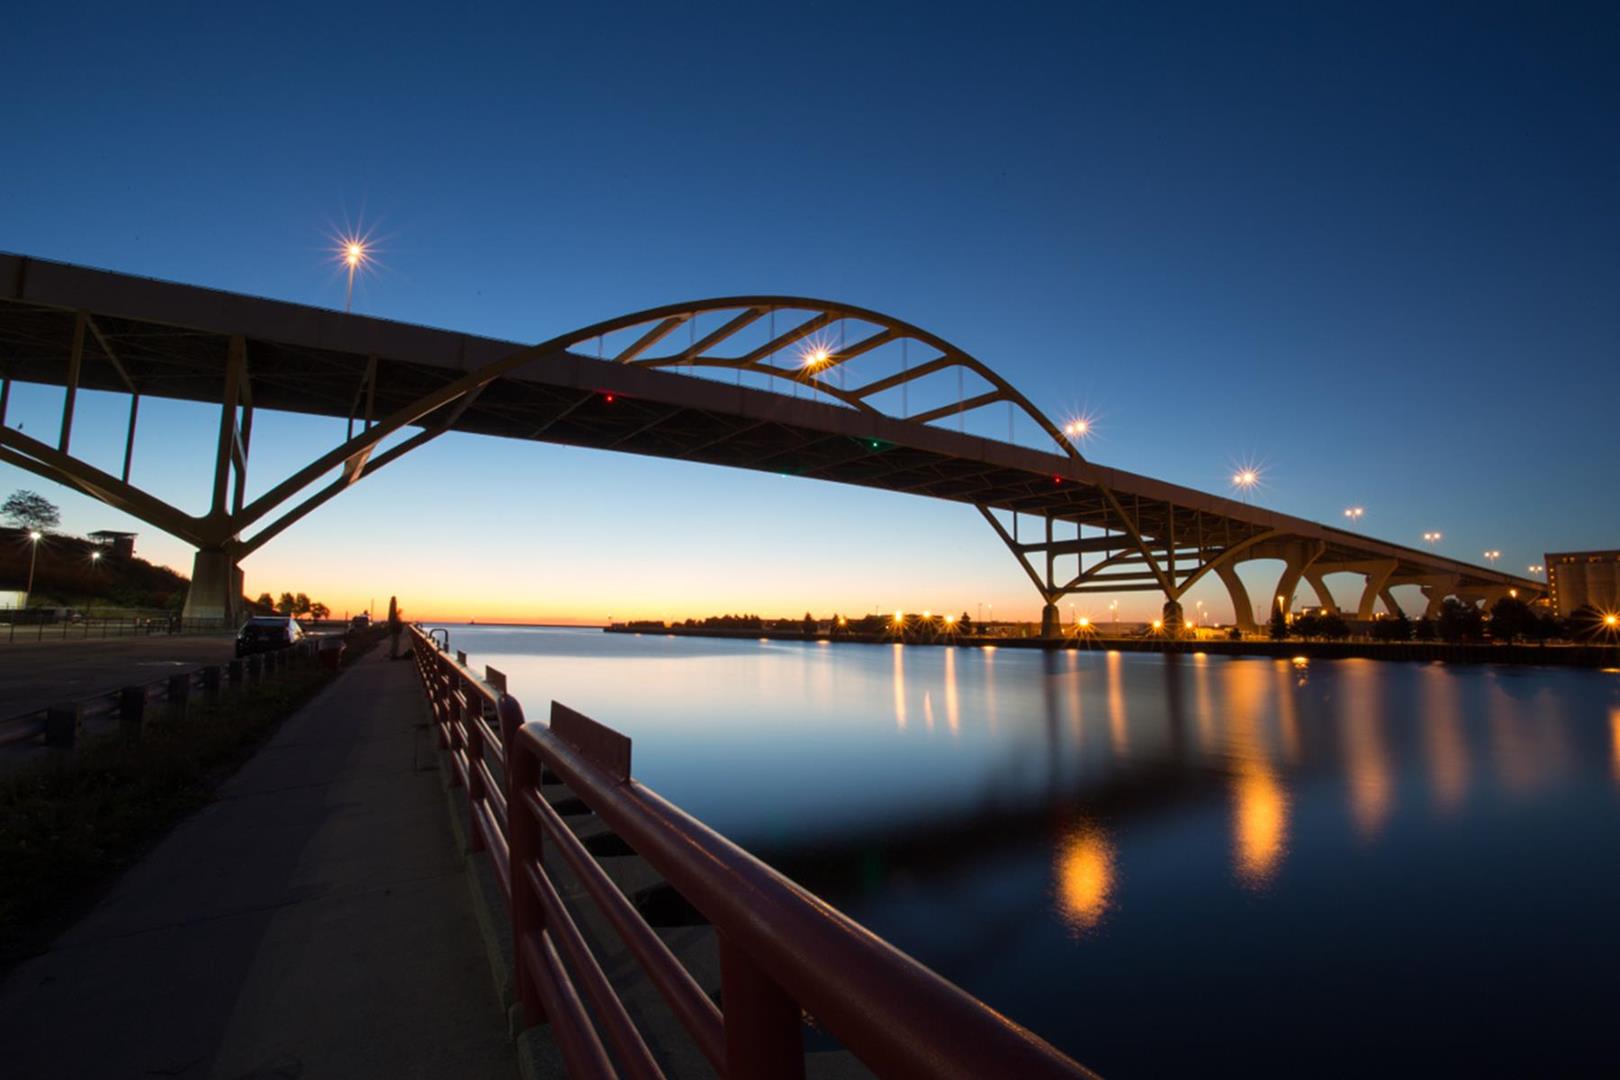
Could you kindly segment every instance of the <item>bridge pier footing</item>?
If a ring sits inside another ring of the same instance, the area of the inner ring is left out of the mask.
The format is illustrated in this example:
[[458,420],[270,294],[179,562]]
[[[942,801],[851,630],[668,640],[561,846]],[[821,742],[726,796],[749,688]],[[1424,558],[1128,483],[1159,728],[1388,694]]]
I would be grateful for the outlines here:
[[1042,610],[1041,637],[1046,638],[1053,638],[1060,637],[1062,632],[1060,615],[1058,606],[1053,603],[1046,603]]
[[201,549],[195,554],[193,571],[182,614],[184,620],[217,620],[233,628],[242,618],[242,599],[243,573],[230,554],[222,549]]

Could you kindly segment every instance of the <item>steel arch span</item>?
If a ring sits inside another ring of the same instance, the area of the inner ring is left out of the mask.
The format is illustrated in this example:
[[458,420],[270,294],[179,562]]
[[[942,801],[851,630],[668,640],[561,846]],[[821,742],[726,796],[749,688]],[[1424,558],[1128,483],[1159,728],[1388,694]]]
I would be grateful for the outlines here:
[[[98,498],[199,548],[188,615],[235,618],[241,559],[354,483],[449,430],[466,431],[779,472],[969,502],[991,524],[1044,600],[1046,631],[1057,630],[1057,601],[1072,594],[1149,590],[1164,593],[1169,626],[1179,624],[1179,598],[1208,572],[1227,583],[1241,623],[1253,624],[1252,608],[1233,567],[1246,559],[1279,558],[1286,567],[1275,594],[1288,603],[1302,578],[1332,607],[1322,575],[1351,570],[1367,579],[1356,610],[1366,618],[1396,584],[1421,584],[1435,606],[1446,594],[1485,599],[1514,589],[1539,596],[1542,584],[1092,463],[1050,418],[991,367],[944,339],[892,316],[847,304],[794,296],[740,296],[675,304],[604,320],[529,346],[15,256],[0,256],[0,459]],[[141,395],[209,402],[221,407],[209,510],[190,514],[142,490],[130,479]],[[247,498],[246,481],[255,407],[348,418],[349,437],[254,498]],[[131,402],[121,471],[107,472],[70,452],[76,395],[81,388],[126,394]],[[54,444],[3,425],[12,380],[65,387],[61,431]]]

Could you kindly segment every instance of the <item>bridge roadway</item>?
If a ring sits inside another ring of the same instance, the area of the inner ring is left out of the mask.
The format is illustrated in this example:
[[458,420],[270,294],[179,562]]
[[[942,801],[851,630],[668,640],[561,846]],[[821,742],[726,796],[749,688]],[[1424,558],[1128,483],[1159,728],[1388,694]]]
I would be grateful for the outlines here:
[[[1165,595],[1167,623],[1179,624],[1181,595],[1209,572],[1227,585],[1240,624],[1253,627],[1253,605],[1234,567],[1255,558],[1281,560],[1283,571],[1268,601],[1290,606],[1300,582],[1310,583],[1324,606],[1341,609],[1324,578],[1344,571],[1361,575],[1364,587],[1344,612],[1370,619],[1378,602],[1397,611],[1391,588],[1420,585],[1433,614],[1448,595],[1486,603],[1513,592],[1530,600],[1546,594],[1543,583],[1091,462],[1051,420],[988,366],[927,331],[867,309],[796,297],[734,297],[659,308],[598,323],[533,346],[0,253],[0,459],[103,500],[199,548],[187,614],[229,618],[240,589],[239,560],[358,480],[448,430],[534,440],[789,474],[969,503],[990,523],[1043,598],[1048,632],[1057,629],[1057,602],[1071,594],[1155,591]],[[143,491],[129,480],[142,395],[221,404],[212,502],[206,515],[189,515]],[[255,408],[348,418],[350,438],[251,501],[244,494]],[[72,422],[79,388],[128,394],[130,407],[122,472],[109,473],[71,455]],[[66,387],[61,430],[53,442],[2,425],[12,380]],[[1000,404],[1034,428],[1040,446],[1026,446],[942,426]],[[907,410],[904,393],[938,388],[954,376],[956,392],[928,409]],[[743,384],[743,375],[782,387],[781,392]],[[735,384],[698,373],[736,372]]]

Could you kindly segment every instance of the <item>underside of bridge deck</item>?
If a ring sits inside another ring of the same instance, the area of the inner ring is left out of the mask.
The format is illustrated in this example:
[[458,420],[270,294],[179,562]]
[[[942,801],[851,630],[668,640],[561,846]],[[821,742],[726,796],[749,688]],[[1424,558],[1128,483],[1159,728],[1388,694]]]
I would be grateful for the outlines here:
[[[1070,594],[1162,592],[1171,633],[1180,623],[1179,599],[1209,572],[1227,584],[1241,625],[1253,625],[1252,607],[1234,567],[1252,559],[1282,559],[1286,568],[1274,593],[1288,605],[1302,577],[1335,609],[1322,576],[1355,571],[1366,583],[1355,610],[1365,619],[1396,584],[1420,584],[1433,607],[1448,595],[1484,600],[1511,591],[1540,596],[1542,584],[1092,463],[1072,439],[996,372],[939,337],[878,312],[801,297],[738,297],[676,305],[610,320],[529,346],[15,256],[0,255],[0,460],[86,493],[198,547],[188,617],[239,617],[242,559],[352,484],[447,431],[551,442],[846,483],[972,504],[1000,536],[1045,601],[1047,630],[1056,630],[1056,603]],[[220,409],[213,484],[205,513],[190,514],[155,497],[130,481],[142,396],[211,403]],[[347,419],[347,438],[253,499],[246,489],[255,409],[283,410]],[[121,467],[117,475],[94,467],[71,452],[78,391],[123,393],[130,400]],[[13,381],[65,387],[61,427],[55,440],[28,436],[3,422]],[[997,407],[1035,433],[1035,447],[965,433],[961,418]],[[908,410],[905,394],[929,382],[955,384],[942,405]]]

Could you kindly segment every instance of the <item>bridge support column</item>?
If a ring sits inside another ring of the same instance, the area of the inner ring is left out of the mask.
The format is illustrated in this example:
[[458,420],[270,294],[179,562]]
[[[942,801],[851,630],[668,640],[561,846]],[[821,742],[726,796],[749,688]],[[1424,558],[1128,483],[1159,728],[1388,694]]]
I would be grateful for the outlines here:
[[183,611],[184,620],[217,620],[233,628],[241,619],[243,574],[230,552],[224,549],[200,549],[194,558],[194,568]]
[[1302,577],[1320,555],[1324,546],[1320,542],[1314,543],[1299,542],[1289,545],[1288,549],[1282,556],[1285,561],[1285,567],[1268,605],[1280,608],[1286,616],[1291,611],[1294,597]]
[[1459,580],[1457,575],[1433,575],[1421,581],[1421,590],[1427,602],[1424,618],[1437,618],[1441,612],[1445,598],[1453,594]]
[[1175,599],[1167,599],[1162,609],[1163,631],[1166,637],[1175,638],[1183,636],[1185,632],[1185,615],[1181,604]]
[[[1375,602],[1382,595],[1387,606],[1392,605],[1392,598],[1388,596],[1387,583],[1399,564],[1395,560],[1384,560],[1366,572],[1366,583],[1358,606],[1357,617],[1359,621],[1369,621],[1373,618]],[[1391,607],[1390,614],[1394,615],[1399,607]]]
[[1043,606],[1042,613],[1041,636],[1045,638],[1056,638],[1062,635],[1061,618],[1058,606],[1054,603],[1048,602]]
[[1379,595],[1385,606],[1387,613],[1393,617],[1399,617],[1405,613],[1389,588],[1386,586],[1380,590]]
[[1326,584],[1322,573],[1314,569],[1307,569],[1303,576],[1317,595],[1320,606],[1328,612],[1339,613],[1340,609]]
[[1215,567],[1215,571],[1227,589],[1234,608],[1234,619],[1240,630],[1247,633],[1256,632],[1258,628],[1254,616],[1253,606],[1245,586],[1237,574],[1233,564],[1221,563]]

